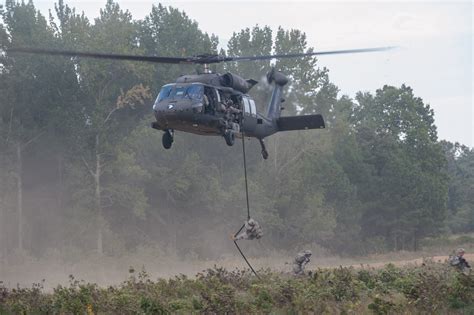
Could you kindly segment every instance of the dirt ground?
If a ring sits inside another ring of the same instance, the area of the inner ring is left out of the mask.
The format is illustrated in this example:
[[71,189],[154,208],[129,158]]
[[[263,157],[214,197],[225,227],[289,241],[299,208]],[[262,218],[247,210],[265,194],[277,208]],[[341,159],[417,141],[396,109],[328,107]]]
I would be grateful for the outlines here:
[[[29,287],[34,283],[43,283],[45,289],[50,290],[59,284],[68,285],[71,274],[75,279],[98,284],[101,286],[116,285],[126,280],[132,275],[136,275],[144,269],[151,279],[168,278],[181,274],[192,277],[206,269],[216,266],[223,267],[229,270],[248,268],[240,256],[235,255],[218,260],[193,260],[185,261],[167,258],[159,259],[155,257],[138,257],[134,256],[123,258],[103,257],[99,259],[90,259],[75,263],[62,263],[56,260],[49,261],[45,260],[30,260],[12,264],[0,263],[0,280],[6,287]],[[307,267],[308,270],[314,270],[318,268],[332,268],[341,266],[359,268],[379,268],[391,263],[398,267],[421,264],[426,260],[437,262],[445,262],[449,256],[433,256],[410,252],[401,252],[378,256],[374,256],[358,258],[322,257],[314,255]],[[290,272],[292,257],[276,256],[255,259],[249,256],[249,260],[255,269],[269,268],[275,271]],[[474,264],[474,254],[466,254],[465,259]]]
[[[412,259],[394,260],[390,260],[377,262],[373,262],[360,264],[354,264],[348,265],[356,268],[361,266],[365,266],[375,268],[380,268],[390,263],[398,267],[401,267],[409,265],[419,265],[426,261],[430,261],[442,263],[448,259],[448,256],[433,256],[421,257]],[[465,254],[464,257],[469,262],[474,262],[474,254]]]

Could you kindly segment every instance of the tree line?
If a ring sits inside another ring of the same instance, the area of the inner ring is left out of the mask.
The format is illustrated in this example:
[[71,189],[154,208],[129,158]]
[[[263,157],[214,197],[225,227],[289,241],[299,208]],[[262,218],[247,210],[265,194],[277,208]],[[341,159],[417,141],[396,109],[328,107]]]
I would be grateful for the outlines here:
[[[15,251],[24,251],[38,256],[51,247],[67,252],[115,255],[143,246],[172,249],[180,255],[192,254],[205,257],[232,250],[226,237],[246,218],[241,146],[228,147],[220,137],[204,137],[176,132],[174,149],[165,151],[161,145],[161,133],[148,127],[152,120],[151,103],[162,85],[174,81],[180,74],[196,72],[195,67],[183,65],[160,65],[132,62],[8,54],[8,47],[41,47],[117,53],[168,56],[187,56],[201,54],[249,55],[310,52],[304,31],[257,26],[235,31],[225,49],[218,49],[219,39],[200,30],[198,24],[179,9],[157,4],[143,20],[136,20],[116,3],[110,0],[93,21],[60,0],[47,17],[37,10],[31,0],[27,3],[7,0],[0,12],[0,195],[0,255],[4,257]],[[474,231],[474,150],[461,144],[438,140],[433,111],[409,86],[384,86],[374,92],[360,92],[353,98],[340,94],[338,87],[329,80],[329,70],[318,66],[317,57],[286,60],[228,63],[211,67],[218,73],[229,71],[261,81],[250,93],[262,113],[272,90],[261,78],[274,66],[289,76],[291,82],[285,89],[284,115],[320,113],[326,118],[327,130],[276,134],[267,140],[270,159],[262,161],[258,142],[250,140],[248,150],[250,199],[253,215],[264,227],[266,249],[289,249],[305,244],[317,244],[338,253],[361,254],[391,250],[417,250],[422,237]]]

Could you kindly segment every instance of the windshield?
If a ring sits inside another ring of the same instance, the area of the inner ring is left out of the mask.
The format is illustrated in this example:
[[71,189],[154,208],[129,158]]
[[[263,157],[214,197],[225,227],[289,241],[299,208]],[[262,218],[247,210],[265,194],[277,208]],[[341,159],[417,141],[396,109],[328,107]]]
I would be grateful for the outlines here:
[[193,85],[181,86],[171,85],[167,85],[162,88],[157,98],[157,102],[160,102],[166,99],[178,99],[187,98],[197,100],[202,100],[203,90],[204,90],[202,85],[194,84]]
[[165,99],[170,97],[171,92],[173,88],[173,86],[172,85],[168,85],[163,87],[162,88],[157,98],[157,102],[160,102]]

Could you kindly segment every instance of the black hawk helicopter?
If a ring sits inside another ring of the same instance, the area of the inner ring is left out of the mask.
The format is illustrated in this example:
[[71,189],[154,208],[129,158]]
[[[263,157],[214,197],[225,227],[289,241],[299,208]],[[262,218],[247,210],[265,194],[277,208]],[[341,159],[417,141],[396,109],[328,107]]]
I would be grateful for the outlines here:
[[235,74],[229,72],[224,74],[210,73],[208,65],[215,63],[248,61],[303,57],[307,56],[358,53],[379,51],[391,49],[392,47],[371,48],[276,55],[236,57],[213,55],[201,55],[189,57],[168,57],[113,54],[32,48],[10,48],[8,52],[52,55],[106,59],[138,61],[171,64],[198,64],[204,66],[204,73],[180,76],[174,83],[170,83],[163,86],[153,106],[154,114],[156,121],[151,124],[152,128],[163,131],[162,144],[165,149],[170,149],[173,142],[175,130],[202,135],[223,136],[228,146],[234,145],[235,138],[244,136],[257,138],[260,142],[263,158],[268,159],[268,153],[263,142],[265,138],[277,132],[295,130],[318,129],[325,128],[325,123],[322,115],[281,116],[283,97],[283,88],[288,82],[288,78],[282,73],[272,68],[267,75],[268,83],[274,85],[272,95],[265,114],[259,113],[255,102],[248,94],[249,90],[258,82],[252,79],[245,79]]

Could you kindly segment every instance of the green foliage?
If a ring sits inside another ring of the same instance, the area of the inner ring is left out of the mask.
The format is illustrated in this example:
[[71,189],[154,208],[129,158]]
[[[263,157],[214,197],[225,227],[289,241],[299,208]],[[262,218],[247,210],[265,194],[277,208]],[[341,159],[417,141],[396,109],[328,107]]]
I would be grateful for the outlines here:
[[260,270],[261,282],[248,272],[235,270],[231,272],[221,268],[207,269],[193,278],[179,276],[166,280],[151,281],[147,272],[141,271],[136,278],[133,272],[128,280],[117,286],[103,288],[76,280],[72,276],[69,287],[58,286],[52,293],[45,293],[41,285],[36,285],[29,289],[10,289],[0,286],[0,303],[3,312],[22,313],[65,313],[78,314],[90,312],[105,314],[119,313],[124,314],[142,313],[146,314],[187,313],[201,312],[208,313],[261,313],[328,312],[366,314],[370,311],[375,314],[408,313],[462,313],[474,307],[473,275],[466,276],[445,265],[429,263],[423,266],[399,269],[391,265],[379,270],[369,269],[355,270],[351,268],[321,269],[311,275],[300,277],[275,273],[269,270]]
[[380,315],[389,314],[393,312],[394,312],[394,308],[395,304],[389,301],[387,301],[377,297],[375,297],[373,301],[373,302],[368,305],[368,309],[372,311],[375,314]]
[[[434,125],[433,112],[429,105],[425,105],[420,98],[415,97],[411,88],[403,85],[399,88],[386,86],[376,91],[376,95],[358,93],[356,99],[358,103],[354,108],[352,123],[356,132],[355,139],[360,149],[351,154],[358,164],[359,171],[349,178],[357,184],[362,210],[361,225],[366,237],[382,236],[393,249],[411,248],[417,250],[419,238],[439,232],[446,212],[447,186],[448,180],[444,170],[445,160],[441,147],[436,141],[436,129]],[[361,156],[353,156],[354,153]]]
[[[200,30],[196,21],[192,20],[183,12],[178,9],[160,4],[152,6],[150,14],[140,21],[136,21],[137,29],[137,34],[143,54],[162,56],[187,56],[217,53],[218,38],[214,35],[209,35]],[[146,67],[152,71],[146,76],[147,83],[153,90],[157,90],[163,85],[185,73],[191,73],[195,71],[191,66],[173,65],[153,65],[147,64]]]
[[458,143],[452,143],[445,141],[441,142],[447,161],[447,172],[450,178],[448,193],[448,216],[446,220],[449,230],[454,233],[470,232],[474,230],[474,200],[473,196],[474,186],[474,150]]

